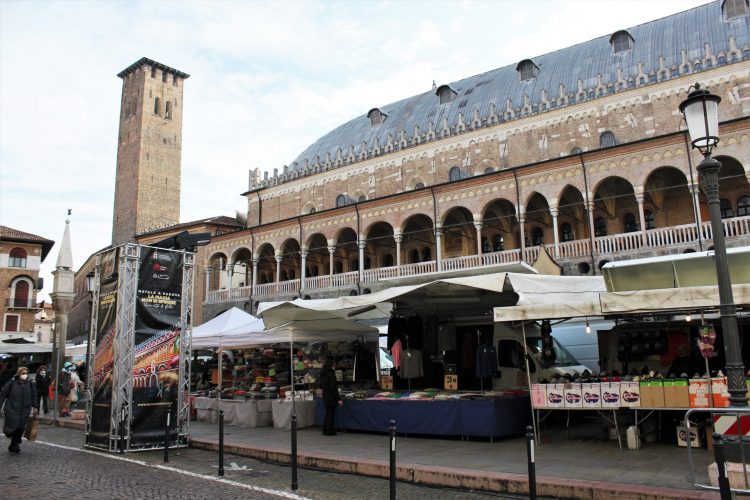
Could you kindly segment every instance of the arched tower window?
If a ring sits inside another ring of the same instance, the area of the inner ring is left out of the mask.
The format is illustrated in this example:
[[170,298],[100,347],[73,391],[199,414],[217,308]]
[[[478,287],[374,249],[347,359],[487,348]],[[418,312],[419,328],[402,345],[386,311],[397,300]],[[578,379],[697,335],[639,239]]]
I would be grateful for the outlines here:
[[456,166],[453,166],[449,171],[449,181],[452,181],[451,182],[460,180],[462,178],[462,174],[460,168]]
[[613,132],[609,131],[604,131],[600,136],[600,147],[610,147],[616,145],[616,138]]
[[162,82],[167,82],[168,78],[168,73],[166,71],[162,71]]
[[739,198],[737,204],[737,216],[745,216],[750,215],[750,196],[744,195]]
[[342,207],[346,205],[347,205],[348,199],[345,195],[341,194],[336,197],[336,207]]
[[720,211],[722,219],[734,217],[734,212],[730,201],[726,199],[722,198],[720,201]]
[[613,48],[614,53],[621,53],[631,49],[633,45],[633,39],[627,31],[622,30],[614,33],[610,38],[610,42]]
[[9,256],[9,260],[8,267],[18,267],[25,268],[27,265],[27,253],[25,249],[18,247],[11,249]]
[[152,66],[151,69],[151,78],[155,78],[156,76],[156,72],[157,68],[154,66]]
[[154,101],[154,114],[156,115],[160,115],[160,101],[159,97],[156,97]]
[[442,85],[436,89],[436,93],[439,97],[440,104],[444,104],[449,103],[454,101],[457,95],[456,91],[448,85]]
[[517,66],[516,70],[518,71],[521,81],[529,80],[533,78],[538,75],[539,69],[537,65],[532,61],[527,59],[520,62]]
[[172,119],[172,105],[171,101],[166,101],[165,108],[165,118],[170,119]]

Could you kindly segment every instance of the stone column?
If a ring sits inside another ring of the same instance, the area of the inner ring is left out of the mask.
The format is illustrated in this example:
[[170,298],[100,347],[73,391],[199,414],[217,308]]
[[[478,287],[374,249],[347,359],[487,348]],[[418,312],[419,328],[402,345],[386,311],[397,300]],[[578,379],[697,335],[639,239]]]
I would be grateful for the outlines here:
[[213,270],[210,266],[208,266],[204,268],[205,274],[205,296],[207,300],[210,291],[211,277]]
[[526,237],[525,230],[525,213],[519,208],[519,216],[518,216],[520,236],[520,260],[524,262],[525,256],[525,251],[526,247],[525,242]]
[[231,290],[232,286],[232,285],[234,270],[233,268],[234,266],[233,262],[231,265],[228,261],[227,266],[227,276],[228,282],[227,289]]
[[362,239],[361,236],[358,242],[359,256],[359,278],[361,282],[363,278],[364,266],[364,250],[366,246],[366,239]]
[[482,247],[482,240],[481,231],[483,227],[483,222],[481,217],[475,216],[474,221],[474,226],[476,230],[477,238],[477,255],[481,256],[483,252]]
[[277,253],[274,257],[276,262],[276,277],[275,282],[278,283],[280,282],[281,263],[283,259],[283,255]]
[[329,276],[332,276],[334,273],[334,259],[336,248],[335,243],[334,245],[334,240],[328,240],[329,263]]
[[[595,241],[594,238],[596,237],[594,221],[594,202],[587,202],[587,208],[589,219],[589,224],[590,238],[593,246]],[[596,252],[596,248],[592,248],[590,253],[594,254]]]
[[400,231],[394,231],[394,238],[396,245],[396,257],[397,275],[400,276],[401,274],[401,244],[403,240],[403,236]]
[[253,266],[252,277],[252,293],[254,296],[256,292],[257,282],[258,270],[259,260],[258,258],[253,258],[252,261]]
[[308,254],[307,247],[302,247],[300,252],[301,260],[301,270],[300,293],[305,289],[306,271],[306,259]]
[[645,214],[644,209],[645,195],[642,193],[636,193],[636,200],[638,205],[640,225],[642,241],[642,245],[645,246],[647,245],[646,229]]
[[437,272],[442,271],[442,227],[437,224],[436,223],[434,231],[435,232],[436,254],[436,262]]
[[[53,291],[50,295],[55,313],[54,336],[52,358],[53,366],[52,370],[55,380],[59,380],[59,375],[65,355],[65,346],[67,338],[68,324],[68,316],[75,298],[74,277],[69,228],[70,220],[66,219],[66,224],[55,269],[52,273],[53,277]],[[56,421],[59,409],[55,401],[54,415]],[[54,393],[57,394],[57,386]]]
[[550,212],[552,217],[552,225],[554,240],[554,253],[555,257],[559,257],[560,253],[559,250],[559,237],[558,218],[559,212],[557,208],[550,208]]

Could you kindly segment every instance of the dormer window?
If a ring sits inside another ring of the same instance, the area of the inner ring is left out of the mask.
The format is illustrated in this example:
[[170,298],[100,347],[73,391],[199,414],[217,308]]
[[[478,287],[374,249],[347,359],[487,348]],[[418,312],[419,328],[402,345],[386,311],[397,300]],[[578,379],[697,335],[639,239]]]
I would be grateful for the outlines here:
[[748,12],[748,0],[724,0],[722,4],[722,10],[725,20],[729,20],[746,15]]
[[367,116],[370,120],[372,125],[378,125],[384,122],[388,115],[377,108],[373,108],[368,112]]
[[610,40],[613,50],[615,54],[625,52],[629,50],[633,47],[634,41],[630,34],[626,31],[623,30],[616,32],[611,36]]
[[448,85],[442,85],[436,89],[436,95],[438,95],[440,100],[440,104],[444,104],[449,103],[454,101],[457,96],[457,92],[453,88]]
[[522,61],[518,64],[516,69],[520,76],[521,81],[529,80],[533,78],[538,75],[539,69],[537,65],[531,60],[527,59]]

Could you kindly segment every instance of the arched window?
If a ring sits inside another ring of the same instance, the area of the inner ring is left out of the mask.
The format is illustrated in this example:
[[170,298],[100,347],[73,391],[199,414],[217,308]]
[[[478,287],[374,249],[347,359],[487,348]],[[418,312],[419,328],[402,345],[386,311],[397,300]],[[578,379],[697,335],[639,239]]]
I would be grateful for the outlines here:
[[369,111],[367,115],[370,120],[372,126],[378,125],[383,123],[387,117],[387,114],[383,112],[377,108],[373,108],[373,109]]
[[156,115],[160,115],[160,101],[159,97],[156,97],[154,101],[154,114]]
[[151,69],[151,78],[155,78],[156,77],[156,73],[157,69],[155,66],[152,66]]
[[359,268],[359,260],[357,259],[352,259],[350,269],[354,270],[358,270]]
[[391,267],[394,265],[393,262],[393,257],[390,253],[385,255],[384,254],[382,261],[382,267]]
[[442,85],[436,89],[436,93],[439,97],[440,104],[445,104],[454,101],[457,95],[456,91],[448,85]]
[[415,249],[414,249],[410,251],[409,256],[409,262],[412,263],[416,263],[420,262],[420,255],[419,250]]
[[734,212],[731,204],[729,200],[722,198],[720,201],[720,211],[722,219],[734,217]]
[[14,299],[13,303],[14,307],[25,308],[30,306],[30,290],[29,283],[24,280],[20,280],[15,283],[14,290]]
[[334,273],[337,274],[342,274],[343,272],[343,262],[339,261],[336,261],[334,265]]
[[633,39],[627,31],[618,31],[611,36],[610,41],[612,45],[614,53],[620,53],[632,49]]
[[18,267],[25,268],[27,265],[27,253],[25,249],[18,247],[11,249],[9,254],[9,258],[8,267]]
[[574,238],[571,225],[566,222],[561,225],[561,238],[563,242],[572,241],[573,241]]
[[739,198],[737,204],[737,216],[745,216],[750,215],[750,196],[744,195]]
[[296,278],[296,274],[294,269],[290,269],[288,272],[288,276],[290,280],[294,280]]
[[632,213],[626,213],[623,218],[623,222],[624,230],[627,233],[634,232],[638,231],[636,220]]
[[424,247],[422,251],[422,261],[424,262],[428,262],[432,260],[431,255],[431,251],[430,247]]
[[539,69],[534,63],[533,61],[527,59],[520,62],[517,66],[517,70],[519,74],[521,81],[529,80],[538,75]]
[[487,174],[495,172],[495,168],[493,167],[487,167],[486,169],[485,167],[484,173]]
[[604,131],[600,136],[600,147],[610,147],[616,145],[616,138],[613,132],[609,131]]
[[489,242],[488,238],[484,237],[483,237],[481,241],[482,251],[484,253],[488,253],[492,252],[492,249]]
[[358,198],[358,202],[363,202],[367,200],[367,197],[365,195],[362,195]]
[[419,182],[415,185],[414,189],[423,189],[425,186],[425,184],[421,182]]
[[172,119],[172,105],[171,101],[166,101],[165,114],[165,118],[170,119]]
[[453,166],[449,171],[449,181],[454,182],[452,181],[457,181],[461,179],[462,175],[460,168],[456,166]]
[[570,151],[570,155],[577,155],[582,153],[583,152],[581,148],[577,147],[575,147]]
[[534,227],[532,231],[532,245],[535,246],[539,246],[543,245],[544,241],[544,234],[542,228],[538,227]]
[[607,236],[607,225],[604,219],[598,216],[595,220],[594,226],[595,232],[595,236],[599,237],[600,236]]
[[646,230],[655,229],[655,220],[653,212],[649,210],[645,210],[644,213],[644,217],[646,226]]
[[336,207],[342,207],[346,205],[347,205],[347,201],[348,201],[346,196],[342,194],[341,194],[336,197]]
[[287,271],[283,270],[281,273],[281,277],[280,281],[288,281],[289,278],[288,277]]

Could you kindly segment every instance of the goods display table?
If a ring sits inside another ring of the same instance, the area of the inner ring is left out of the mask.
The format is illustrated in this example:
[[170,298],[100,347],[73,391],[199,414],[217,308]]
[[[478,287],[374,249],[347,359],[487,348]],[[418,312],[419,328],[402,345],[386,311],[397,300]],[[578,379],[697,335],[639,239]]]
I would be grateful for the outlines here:
[[[291,419],[293,406],[292,401],[279,399],[272,402],[272,418],[274,428],[287,430],[291,429]],[[297,429],[313,426],[315,425],[315,400],[296,400],[294,404],[297,416]]]
[[249,427],[269,426],[272,422],[272,400],[263,399],[261,400],[236,400],[205,398],[195,398],[194,405],[196,409],[198,421],[218,423],[218,410],[223,410],[224,414],[224,422],[229,425],[233,425]]
[[[453,436],[497,437],[522,434],[531,421],[530,401],[527,396],[478,399],[423,400],[390,400],[344,399],[344,406],[336,408],[335,427],[344,429],[368,431],[387,432],[390,420],[395,420],[398,433]],[[316,400],[316,424],[321,426],[326,412],[322,400]]]

